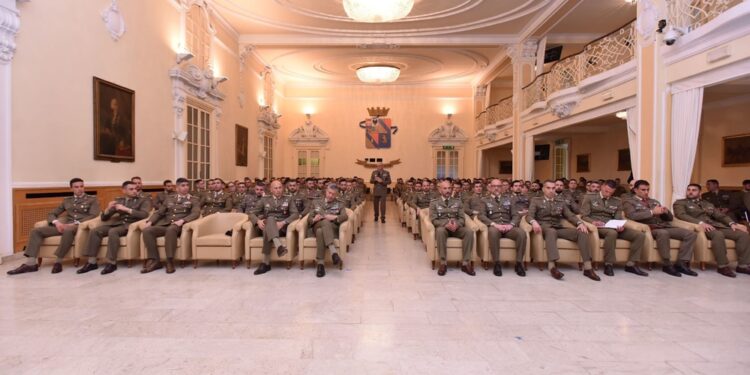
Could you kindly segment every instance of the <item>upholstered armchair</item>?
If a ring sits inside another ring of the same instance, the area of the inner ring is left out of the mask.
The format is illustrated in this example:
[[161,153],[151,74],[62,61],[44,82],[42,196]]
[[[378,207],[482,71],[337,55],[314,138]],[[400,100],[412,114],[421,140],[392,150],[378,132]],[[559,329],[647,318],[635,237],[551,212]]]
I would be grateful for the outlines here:
[[[307,261],[316,261],[317,245],[316,238],[313,232],[308,228],[307,217],[297,223],[297,230],[299,238],[300,254],[300,269],[304,269],[304,263]],[[342,261],[339,265],[339,269],[342,269],[349,244],[347,240],[351,238],[351,233],[354,229],[353,224],[354,216],[350,209],[346,209],[348,217],[346,221],[339,226],[338,238],[334,240],[334,244],[338,249]],[[325,261],[332,262],[331,254],[327,250]]]
[[[579,268],[582,269],[583,263],[577,243],[577,242],[559,238],[557,240],[557,246],[560,256],[559,263],[577,263]],[[535,233],[532,229],[530,232],[530,244],[532,261],[536,263],[541,271],[548,260],[545,241],[542,233]],[[589,231],[588,239],[590,247],[592,251],[592,262],[596,259],[594,251],[597,247],[598,242],[598,234],[592,224],[583,222]],[[562,226],[569,228],[576,228],[573,224],[564,219],[561,219]]]
[[[422,234],[426,249],[428,258],[431,262],[433,270],[439,262],[437,247],[437,242],[435,236],[435,228],[430,219],[429,208],[420,209],[420,220],[423,230]],[[462,239],[453,237],[447,238],[447,249],[446,260],[449,262],[462,262]],[[465,214],[465,226],[471,233],[474,237],[471,260],[473,264],[481,259],[477,255],[477,250],[476,233],[479,229],[472,218]]]
[[[476,236],[477,254],[481,261],[484,268],[488,269],[489,264],[493,261],[489,247],[488,230],[488,226],[480,221],[478,218],[474,217],[473,221],[477,228]],[[500,238],[499,254],[500,258],[499,261],[516,263],[516,246],[514,240],[507,238]],[[526,222],[525,216],[521,219],[519,227],[525,232],[527,238],[524,259],[524,266],[530,259],[530,247],[529,234],[531,230],[531,226]]]
[[[674,218],[672,222],[674,226],[690,230],[695,231],[697,236],[695,246],[693,260],[699,262],[701,270],[705,270],[706,263],[711,263],[715,264],[716,260],[713,253],[711,241],[707,237],[700,225],[684,221]],[[736,250],[735,241],[725,239],[725,243],[727,251],[727,256],[730,262],[736,262],[738,258]]]
[[[177,247],[174,259],[180,261],[180,265],[184,268],[184,262],[192,259],[192,236],[193,226],[197,220],[183,224],[181,234],[177,242]],[[143,241],[142,233],[146,220],[139,222],[139,229],[141,233],[140,240],[140,258],[144,260],[144,264],[148,257],[147,250]],[[165,236],[157,237],[157,249],[161,259],[166,259],[165,242]]]
[[[88,232],[84,226],[88,221],[80,224],[76,233],[74,243],[69,252],[65,255],[64,259],[73,259],[76,266],[79,264],[79,255],[84,251],[88,238]],[[52,236],[44,239],[38,253],[37,259],[40,266],[44,258],[49,258],[56,259],[55,252],[61,241],[61,236]],[[34,223],[34,228],[44,227],[49,226],[49,223],[45,220]]]
[[[252,222],[247,221],[242,224],[245,240],[244,246],[245,250],[245,260],[248,268],[250,268],[253,261],[262,261],[263,235],[262,231],[255,226]],[[287,225],[286,235],[280,238],[281,243],[288,249],[287,253],[280,257],[277,254],[276,250],[271,251],[271,261],[287,262],[287,269],[290,269],[299,251],[298,246],[298,235],[297,231],[299,222],[306,220],[307,216],[300,219],[293,221]]]
[[[117,260],[127,260],[130,268],[133,260],[141,259],[141,226],[148,219],[143,219],[129,225],[127,235],[119,238],[119,249],[117,253]],[[101,225],[101,216],[89,221],[82,223],[78,230],[84,229],[88,240],[88,236],[93,229]],[[108,245],[110,237],[108,236],[103,238],[96,256],[101,259],[106,257]],[[76,258],[82,258],[82,254],[85,249],[76,247]]]
[[[193,225],[192,237],[191,241],[192,249],[192,258],[194,262],[194,267],[197,267],[199,260],[231,260],[233,270],[237,266],[243,255],[244,232],[243,228],[243,224],[248,221],[248,216],[243,213],[216,213],[197,220]],[[225,233],[231,229],[231,237]]]

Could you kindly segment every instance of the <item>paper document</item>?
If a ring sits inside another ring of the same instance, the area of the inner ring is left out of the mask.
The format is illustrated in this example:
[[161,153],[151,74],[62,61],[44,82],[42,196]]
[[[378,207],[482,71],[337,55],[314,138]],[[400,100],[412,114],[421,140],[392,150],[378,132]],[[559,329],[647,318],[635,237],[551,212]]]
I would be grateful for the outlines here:
[[607,228],[618,229],[616,228],[622,227],[624,226],[627,220],[609,220],[605,225],[604,227]]

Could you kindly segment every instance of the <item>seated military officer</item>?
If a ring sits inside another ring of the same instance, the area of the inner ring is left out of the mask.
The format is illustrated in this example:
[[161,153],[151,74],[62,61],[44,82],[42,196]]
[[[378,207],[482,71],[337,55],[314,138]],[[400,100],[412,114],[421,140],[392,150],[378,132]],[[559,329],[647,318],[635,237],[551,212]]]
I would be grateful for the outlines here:
[[737,223],[718,209],[711,203],[700,198],[701,186],[697,184],[690,184],[687,189],[686,198],[675,201],[673,205],[674,211],[674,216],[681,220],[700,225],[705,234],[711,242],[711,249],[717,262],[717,272],[728,277],[736,277],[735,273],[730,269],[727,255],[725,239],[735,241],[738,263],[736,270],[739,273],[750,274],[750,236],[745,226]]
[[605,224],[611,220],[623,220],[622,207],[622,201],[613,195],[618,184],[612,180],[607,180],[601,187],[601,191],[597,193],[587,194],[581,206],[581,215],[582,219],[596,226],[600,238],[604,238],[604,258],[605,266],[604,273],[608,276],[614,276],[613,265],[616,260],[615,253],[616,240],[620,238],[630,242],[630,249],[625,271],[641,276],[649,276],[636,265],[641,256],[645,237],[644,233],[623,227],[613,228],[605,228]]
[[60,243],[55,251],[56,259],[52,269],[52,273],[58,273],[62,271],[62,260],[73,245],[79,224],[94,218],[99,214],[100,210],[98,201],[95,196],[85,194],[84,181],[79,178],[72,178],[69,183],[73,196],[64,198],[60,205],[47,215],[48,226],[36,228],[31,231],[28,244],[24,252],[27,258],[24,264],[6,273],[12,275],[38,271],[37,257],[44,238],[55,236],[61,236]]
[[311,201],[308,200],[304,192],[300,191],[298,182],[295,180],[291,180],[286,183],[287,188],[287,192],[297,209],[297,210],[301,217],[307,214],[308,208],[311,207]]
[[750,208],[750,179],[742,180],[742,190],[731,193],[728,214],[734,221],[750,221],[748,220]]
[[175,272],[174,259],[176,252],[178,239],[182,232],[183,225],[199,218],[200,214],[199,198],[189,194],[189,180],[180,177],[176,181],[176,194],[170,195],[160,209],[152,214],[145,224],[142,234],[142,239],[147,251],[147,261],[140,273],[150,273],[163,267],[159,254],[157,244],[157,237],[165,237],[165,249],[167,260],[166,272],[170,274]]
[[488,227],[488,243],[490,252],[494,262],[493,272],[495,276],[502,276],[502,268],[499,258],[500,238],[509,238],[516,242],[516,257],[515,272],[520,276],[526,276],[523,264],[523,260],[525,253],[527,237],[525,232],[518,227],[520,222],[521,216],[519,213],[520,209],[514,202],[514,198],[510,195],[500,195],[500,190],[502,185],[499,179],[491,179],[489,186],[489,195],[481,198],[482,208],[477,218]]
[[257,203],[265,194],[265,185],[261,182],[257,182],[255,185],[251,194],[246,194],[242,202],[238,207],[237,212],[245,213],[249,215],[252,211]]
[[[559,253],[557,247],[557,237],[563,238],[577,243],[581,256],[584,262],[584,276],[596,281],[600,281],[599,276],[593,271],[591,260],[592,260],[591,251],[589,247],[588,230],[584,223],[572,213],[567,203],[555,191],[556,185],[554,181],[546,180],[542,186],[544,196],[532,198],[526,220],[531,224],[535,233],[541,233],[545,241],[548,260],[548,265],[552,277],[559,280],[565,275],[557,269],[556,262],[559,258]],[[561,224],[563,219],[575,224],[577,228],[566,228]]]
[[530,203],[530,199],[523,191],[525,184],[520,180],[514,180],[511,184],[511,189],[510,196],[512,200],[513,205],[515,205],[518,212],[521,216],[527,214]]
[[472,265],[471,260],[474,238],[472,231],[465,227],[464,211],[460,199],[451,197],[452,190],[450,181],[444,180],[437,185],[441,197],[430,201],[430,219],[435,228],[435,239],[440,261],[440,265],[438,271],[438,275],[443,276],[447,273],[447,241],[448,237],[456,237],[462,239],[462,263],[461,270],[465,273],[471,276],[475,276],[475,272]]
[[219,212],[230,212],[232,208],[232,201],[230,196],[223,191],[224,182],[220,179],[209,180],[209,191],[203,194],[200,201],[200,205],[202,210],[202,215],[207,216]]
[[562,199],[568,206],[569,209],[575,214],[580,214],[580,208],[578,203],[568,189],[565,188],[565,179],[558,179],[554,181],[555,185],[555,191],[558,197]]
[[160,209],[163,204],[166,200],[167,196],[171,195],[175,193],[174,186],[173,182],[168,179],[163,181],[164,190],[157,193],[156,198],[152,207],[157,210]]
[[318,199],[313,202],[308,217],[308,225],[312,230],[316,238],[317,252],[316,256],[317,268],[317,277],[321,277],[325,276],[325,270],[324,266],[325,256],[325,251],[330,250],[334,265],[339,265],[341,261],[338,250],[335,246],[334,241],[338,236],[339,226],[347,220],[348,216],[343,202],[337,199],[339,192],[338,187],[334,184],[329,184],[327,188],[323,199]]
[[122,184],[122,191],[123,195],[110,202],[101,215],[102,223],[90,232],[86,250],[83,255],[88,257],[88,263],[80,268],[76,273],[81,274],[97,269],[97,256],[103,237],[108,237],[107,250],[107,263],[101,273],[103,275],[111,273],[117,270],[117,253],[120,246],[120,237],[127,235],[130,224],[146,218],[151,210],[151,203],[149,199],[138,195],[135,183],[127,181]]
[[235,212],[237,207],[239,207],[244,200],[247,194],[247,190],[248,190],[247,186],[244,182],[240,181],[235,184],[237,190],[231,194],[230,198],[232,205],[232,211]]
[[484,208],[483,197],[483,191],[484,189],[481,181],[476,181],[478,182],[473,183],[472,191],[468,194],[462,197],[462,203],[464,207],[464,211],[468,216],[474,217],[478,215],[482,212]]
[[[695,272],[690,269],[690,260],[692,259],[696,237],[695,232],[686,229],[673,227],[671,223],[673,216],[667,207],[661,205],[657,200],[649,198],[650,184],[644,180],[639,180],[634,183],[634,195],[623,202],[624,211],[627,218],[647,225],[650,227],[663,263],[662,271],[673,276],[679,277],[683,274],[697,276]],[[678,255],[678,262],[673,265],[670,258],[670,238],[680,240],[681,244]]]
[[707,192],[702,194],[701,198],[705,201],[712,204],[716,210],[720,211],[723,214],[728,214],[731,197],[731,192],[723,190],[720,190],[720,185],[718,180],[714,179],[710,179],[706,181]]
[[152,198],[151,194],[143,191],[143,185],[142,178],[138,176],[135,176],[131,178],[131,182],[135,183],[136,184],[136,188],[137,194],[139,197],[144,198],[151,200]]
[[[421,209],[429,207],[432,200],[437,198],[437,194],[432,190],[431,186],[431,182],[428,180],[423,180],[421,191],[417,191],[413,196],[411,202],[409,202],[409,206],[416,212],[416,216],[418,220],[421,220],[419,214]],[[421,225],[418,223],[416,223],[417,228],[414,232],[414,238],[421,237],[422,236],[421,229]]]
[[257,228],[263,232],[263,261],[255,271],[254,274],[259,275],[270,271],[270,256],[273,246],[277,251],[277,255],[280,257],[286,254],[288,250],[281,242],[280,236],[285,235],[289,224],[299,217],[297,209],[290,196],[283,195],[283,184],[278,180],[273,180],[270,185],[270,189],[271,195],[265,196],[256,203],[254,208],[249,215],[249,219]]

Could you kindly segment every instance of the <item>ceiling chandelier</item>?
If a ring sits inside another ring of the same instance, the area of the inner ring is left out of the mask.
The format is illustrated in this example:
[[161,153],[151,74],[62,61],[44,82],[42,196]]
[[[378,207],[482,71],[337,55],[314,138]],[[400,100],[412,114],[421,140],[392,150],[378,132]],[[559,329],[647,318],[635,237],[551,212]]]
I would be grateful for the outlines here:
[[414,0],[343,0],[344,9],[347,15],[355,21],[372,23],[394,21],[406,17],[410,12],[414,4]]
[[365,83],[390,83],[396,81],[400,74],[400,68],[390,65],[369,65],[367,66],[363,66],[357,69],[356,73],[359,80]]

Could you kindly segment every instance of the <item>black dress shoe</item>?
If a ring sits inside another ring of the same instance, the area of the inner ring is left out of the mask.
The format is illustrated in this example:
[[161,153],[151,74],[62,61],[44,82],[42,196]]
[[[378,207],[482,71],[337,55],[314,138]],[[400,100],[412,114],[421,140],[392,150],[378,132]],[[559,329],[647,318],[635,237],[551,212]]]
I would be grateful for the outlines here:
[[162,268],[163,266],[161,261],[157,261],[153,259],[149,259],[146,265],[140,272],[143,274],[152,272]]
[[515,267],[515,271],[518,276],[525,277],[526,275],[526,273],[523,264],[520,262],[516,262]]
[[95,263],[86,263],[86,264],[75,272],[78,274],[83,274],[89,272],[93,270],[98,269],[98,265]]
[[341,261],[341,259],[338,253],[334,253],[332,256],[332,260],[334,265],[339,265],[339,264]]
[[444,276],[447,272],[447,265],[445,264],[441,264],[438,269],[437,274],[440,276]]
[[469,264],[461,266],[461,271],[471,276],[475,276],[476,274],[474,270],[473,266],[470,262]]
[[258,267],[254,272],[254,275],[260,275],[265,273],[271,270],[271,266],[270,265],[265,263],[261,263]]
[[63,264],[55,262],[53,266],[51,272],[52,274],[56,274],[62,272],[62,265]]
[[175,272],[175,268],[173,259],[168,259],[166,263],[166,272],[167,274],[171,274]]
[[9,275],[14,275],[32,272],[37,272],[39,268],[40,267],[36,264],[32,265],[22,264],[22,265],[12,270],[7,271],[8,276]]
[[694,271],[692,271],[689,267],[689,265],[679,263],[674,266],[675,270],[683,274],[695,277],[699,275]]
[[736,278],[737,275],[733,272],[729,266],[725,266],[723,267],[719,267],[717,268],[717,272],[722,275],[725,276],[732,278]]
[[324,277],[326,273],[325,270],[325,268],[323,264],[319,264],[317,265],[317,269],[316,276],[319,278]]
[[643,271],[637,266],[626,266],[624,270],[627,272],[632,273],[639,276],[647,277],[648,275],[648,273],[644,271]]
[[277,248],[277,253],[278,257],[283,257],[288,251],[286,247],[287,246],[282,245]]
[[117,270],[117,266],[118,265],[109,263],[107,264],[106,264],[101,272],[102,276],[103,275],[109,274]]
[[736,273],[740,273],[750,275],[750,268],[748,267],[740,267],[738,266],[735,270]]
[[381,223],[385,223],[385,218],[381,218]]
[[662,271],[672,276],[679,277],[681,277],[682,276],[680,272],[677,271],[673,265],[665,265],[662,267]]
[[496,262],[494,263],[493,274],[496,276],[502,276],[502,267],[500,262]]
[[595,281],[599,281],[601,280],[599,276],[597,275],[593,269],[587,269],[589,270],[584,270],[583,274],[590,279]]
[[557,280],[561,280],[564,276],[565,275],[561,272],[559,270],[557,267],[553,267],[550,271],[551,276]]
[[604,274],[608,276],[614,276],[613,265],[607,264],[605,264],[604,270]]

